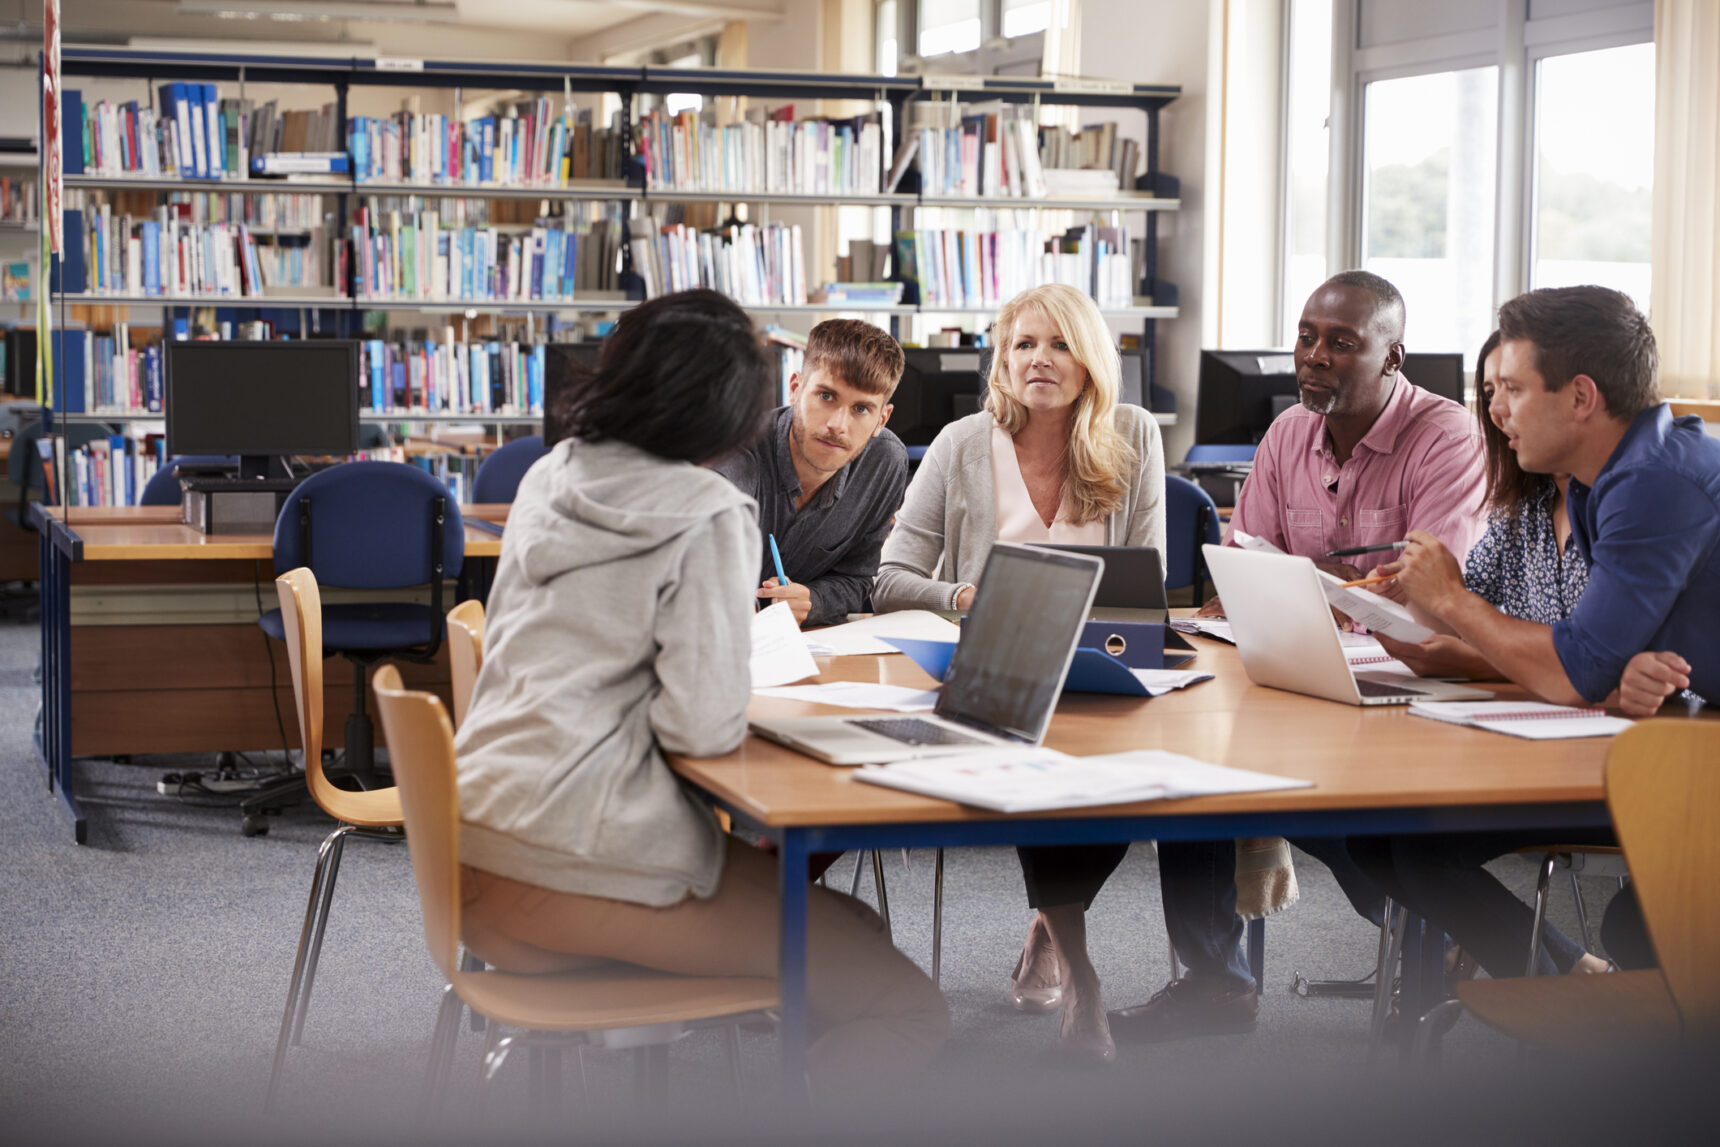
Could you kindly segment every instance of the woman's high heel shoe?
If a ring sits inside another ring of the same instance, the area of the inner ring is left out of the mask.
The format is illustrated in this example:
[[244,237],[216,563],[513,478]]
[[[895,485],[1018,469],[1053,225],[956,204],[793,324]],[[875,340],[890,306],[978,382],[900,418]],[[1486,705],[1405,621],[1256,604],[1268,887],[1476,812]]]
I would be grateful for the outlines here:
[[1021,978],[1025,974],[1027,957],[1031,948],[1032,932],[1030,928],[1029,942],[1025,943],[1010,977],[1010,999],[1016,1010],[1030,1014],[1045,1014],[1056,1010],[1062,1006],[1063,990],[1060,982],[1034,987],[1026,987],[1021,984]]
[[1116,1057],[1116,1046],[1108,1026],[1108,1018],[1102,1006],[1097,1009],[1097,1022],[1077,1029],[1072,1023],[1075,1009],[1072,1005],[1064,1008],[1056,1049],[1057,1057],[1062,1061],[1073,1066],[1099,1066],[1112,1063]]

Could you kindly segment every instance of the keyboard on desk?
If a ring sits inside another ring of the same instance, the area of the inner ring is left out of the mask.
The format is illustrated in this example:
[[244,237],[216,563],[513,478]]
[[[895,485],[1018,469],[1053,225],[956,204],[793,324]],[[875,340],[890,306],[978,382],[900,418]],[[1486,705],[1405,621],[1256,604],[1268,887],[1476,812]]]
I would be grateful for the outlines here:
[[911,745],[989,744],[989,742],[954,731],[935,723],[916,718],[856,718],[848,723]]

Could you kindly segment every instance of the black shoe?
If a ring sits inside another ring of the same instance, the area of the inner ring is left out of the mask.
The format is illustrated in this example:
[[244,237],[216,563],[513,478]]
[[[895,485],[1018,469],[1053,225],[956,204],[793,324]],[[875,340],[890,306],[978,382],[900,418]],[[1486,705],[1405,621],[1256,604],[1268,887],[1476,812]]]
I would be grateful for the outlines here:
[[1143,1004],[1110,1012],[1110,1025],[1114,1037],[1120,1041],[1161,1042],[1199,1035],[1244,1033],[1253,1031],[1257,1025],[1258,999],[1253,987],[1214,991],[1196,979],[1174,980]]

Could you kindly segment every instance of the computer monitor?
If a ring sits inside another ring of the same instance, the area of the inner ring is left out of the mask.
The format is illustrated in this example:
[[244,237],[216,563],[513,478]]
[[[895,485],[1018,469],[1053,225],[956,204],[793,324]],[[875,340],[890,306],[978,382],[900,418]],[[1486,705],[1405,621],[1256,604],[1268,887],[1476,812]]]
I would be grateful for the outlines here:
[[302,454],[350,454],[357,449],[359,429],[358,408],[359,343],[347,340],[285,341],[168,341],[165,345],[166,446],[169,454],[238,454],[241,477],[288,477],[285,458]]
[[1414,383],[1426,390],[1460,403],[1465,402],[1465,375],[1464,356],[1460,353],[1407,353],[1403,365],[1403,374]]
[[545,348],[543,439],[546,448],[551,448],[568,434],[557,417],[567,390],[579,379],[596,371],[603,344],[600,339],[569,343],[548,343]]
[[1195,433],[1195,443],[1257,444],[1276,415],[1297,401],[1294,355],[1289,350],[1203,350],[1201,355]]
[[891,400],[893,408],[888,427],[908,446],[928,446],[944,426],[981,408],[985,387],[984,360],[980,348],[959,347],[955,348],[905,348],[904,374]]

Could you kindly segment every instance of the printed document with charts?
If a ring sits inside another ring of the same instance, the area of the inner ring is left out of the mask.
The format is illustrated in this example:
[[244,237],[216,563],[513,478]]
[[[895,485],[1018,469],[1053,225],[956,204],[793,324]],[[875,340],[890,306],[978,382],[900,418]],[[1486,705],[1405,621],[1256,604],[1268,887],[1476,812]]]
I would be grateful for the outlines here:
[[[1433,631],[1417,622],[1407,609],[1389,599],[1357,587],[1347,587],[1343,580],[1319,570],[1322,590],[1331,606],[1372,632],[1382,633],[1404,643],[1419,644],[1433,636]],[[1233,529],[1233,536],[1239,547],[1257,552],[1283,554],[1282,550],[1270,541]]]
[[1080,758],[1045,748],[1021,747],[863,767],[853,774],[858,780],[1003,813],[1021,813],[1208,795],[1312,787],[1310,781],[1228,768],[1160,750],[1142,750]]

